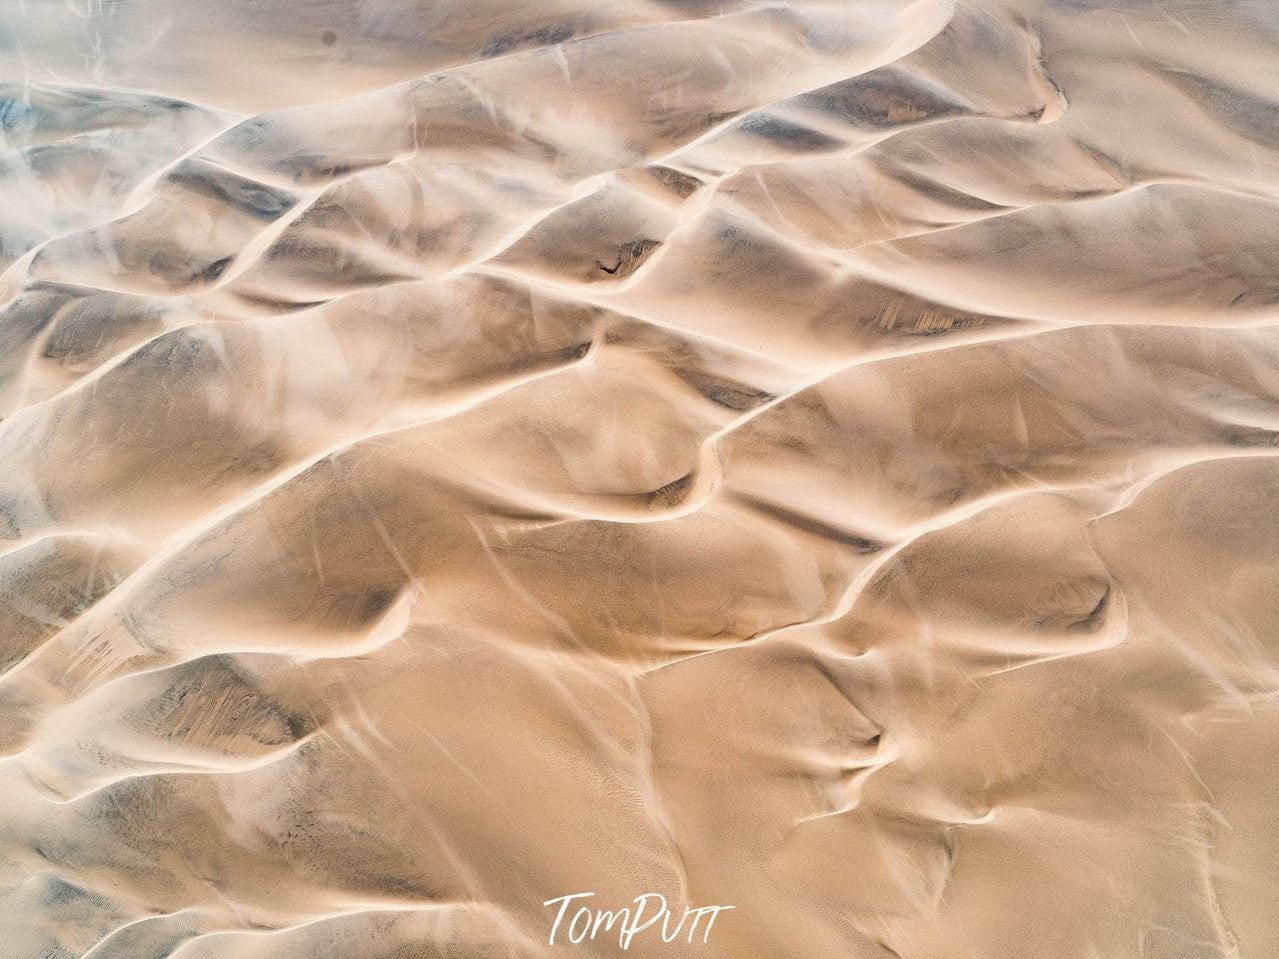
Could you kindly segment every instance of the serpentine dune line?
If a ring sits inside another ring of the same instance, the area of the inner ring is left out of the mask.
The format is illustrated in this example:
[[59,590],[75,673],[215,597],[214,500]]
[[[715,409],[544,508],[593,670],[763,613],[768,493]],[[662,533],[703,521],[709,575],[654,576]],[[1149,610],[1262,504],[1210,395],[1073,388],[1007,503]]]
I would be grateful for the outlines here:
[[[1279,944],[1279,4],[1260,0],[0,0],[0,959],[617,959],[1276,959]],[[579,909],[615,911],[652,892],[673,910],[731,905],[693,935],[568,925]],[[555,929],[555,898],[589,892]]]

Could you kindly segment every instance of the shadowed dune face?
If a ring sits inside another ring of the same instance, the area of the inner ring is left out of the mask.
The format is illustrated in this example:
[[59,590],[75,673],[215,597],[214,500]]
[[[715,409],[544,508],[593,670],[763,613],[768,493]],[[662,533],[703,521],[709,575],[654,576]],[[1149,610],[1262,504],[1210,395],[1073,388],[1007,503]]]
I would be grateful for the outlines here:
[[[1273,798],[1279,727],[1279,13],[1264,0],[783,0],[536,0],[259,2],[0,2],[0,959],[457,959],[704,956],[722,959],[1270,959],[1279,953],[1279,818]],[[637,896],[665,896],[672,915],[625,937]],[[733,906],[690,933],[688,909]],[[585,892],[556,928],[550,901]]]

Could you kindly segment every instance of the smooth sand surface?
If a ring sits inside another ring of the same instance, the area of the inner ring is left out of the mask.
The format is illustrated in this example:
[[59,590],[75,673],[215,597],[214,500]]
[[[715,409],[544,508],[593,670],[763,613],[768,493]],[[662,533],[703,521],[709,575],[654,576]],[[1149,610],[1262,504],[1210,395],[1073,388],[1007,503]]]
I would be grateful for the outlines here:
[[[1279,116],[1279,9],[1267,0],[340,0],[230,4],[203,0],[0,0],[0,959],[463,959],[704,956],[716,959],[1273,959],[1279,952]],[[587,891],[591,909],[619,909],[656,892],[673,908],[732,905],[692,940],[606,929],[575,944],[545,902]]]

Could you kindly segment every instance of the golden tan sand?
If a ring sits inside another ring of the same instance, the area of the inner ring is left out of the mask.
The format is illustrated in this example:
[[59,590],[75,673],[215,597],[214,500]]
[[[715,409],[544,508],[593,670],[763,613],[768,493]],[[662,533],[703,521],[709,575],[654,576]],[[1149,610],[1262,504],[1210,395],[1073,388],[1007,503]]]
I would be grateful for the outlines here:
[[718,959],[1273,959],[1279,955],[1279,457],[1279,8],[1267,0],[487,0],[214,3],[210,0],[3,0],[0,39],[0,959],[461,959],[703,956]]

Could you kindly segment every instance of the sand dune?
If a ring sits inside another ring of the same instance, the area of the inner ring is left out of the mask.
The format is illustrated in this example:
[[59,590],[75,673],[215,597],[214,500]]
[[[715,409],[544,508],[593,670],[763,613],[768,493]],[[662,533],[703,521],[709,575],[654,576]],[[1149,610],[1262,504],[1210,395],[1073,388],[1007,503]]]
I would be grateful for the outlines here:
[[[259,3],[10,1],[0,32],[0,959],[392,959],[673,955],[756,959],[1268,959],[1279,951],[1279,829],[1270,780],[1279,754],[1279,101],[1279,17],[1261,1],[1042,0],[675,0]],[[636,897],[670,905],[668,920],[640,928]]]

